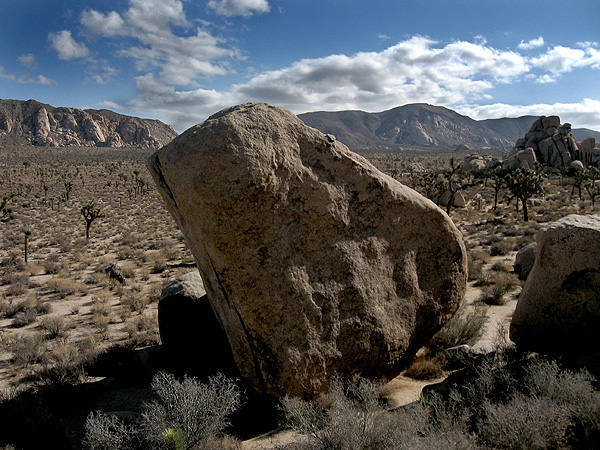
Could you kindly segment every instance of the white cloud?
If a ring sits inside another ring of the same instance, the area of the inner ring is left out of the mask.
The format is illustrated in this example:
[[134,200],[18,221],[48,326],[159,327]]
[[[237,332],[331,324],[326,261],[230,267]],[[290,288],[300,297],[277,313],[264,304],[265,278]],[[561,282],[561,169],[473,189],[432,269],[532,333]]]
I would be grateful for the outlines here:
[[545,44],[544,40],[542,36],[539,36],[538,38],[532,39],[525,43],[522,39],[518,47],[519,49],[524,50],[529,50],[541,47]]
[[17,61],[27,68],[32,70],[35,69],[36,65],[36,59],[34,55],[30,53],[26,54],[25,54],[18,56]]
[[558,115],[561,119],[562,123],[567,122],[572,123],[575,128],[587,128],[600,130],[600,100],[585,98],[581,102],[573,103],[564,103],[521,105],[512,105],[501,103],[486,105],[470,105],[460,106],[455,109],[459,112],[465,114],[475,119],[480,119],[510,117],[517,117],[527,115]]
[[125,108],[119,104],[115,102],[111,101],[103,101],[99,103],[98,102],[98,106],[115,110],[124,110]]
[[129,8],[122,14],[112,10],[106,14],[93,10],[87,10],[82,14],[81,22],[90,32],[107,37],[123,36],[133,38],[138,44],[120,49],[119,55],[131,58],[136,62],[136,67],[141,71],[159,71],[159,77],[164,83],[180,86],[197,85],[199,78],[227,74],[227,65],[220,60],[239,56],[239,52],[234,49],[223,47],[223,41],[200,28],[196,28],[192,34],[188,33],[184,35],[174,33],[174,27],[182,27],[187,31],[190,26],[180,0],[130,0]]
[[556,77],[554,77],[548,74],[544,74],[536,78],[536,82],[540,84],[544,84],[553,83],[557,81]]
[[222,107],[248,101],[266,101],[286,107],[297,113],[318,109],[352,109],[381,110],[412,102],[428,102],[436,104],[449,105],[482,99],[495,83],[507,82],[527,72],[529,68],[527,60],[517,53],[494,49],[485,45],[460,41],[444,45],[423,37],[416,36],[379,52],[362,52],[351,55],[331,55],[326,57],[299,60],[284,68],[261,73],[225,92],[203,89],[178,90],[150,74],[136,78],[139,97],[132,105],[140,111],[150,109],[180,130],[202,120]]
[[595,69],[600,69],[600,51],[591,45],[583,48],[573,48],[561,46],[556,46],[539,56],[531,59],[532,64],[548,72],[553,75],[559,75],[563,73],[570,72],[576,68],[591,67]]
[[42,85],[50,85],[54,84],[54,81],[52,79],[48,78],[41,74],[37,76],[37,82]]
[[237,16],[241,16],[248,17],[254,14],[268,13],[270,10],[269,3],[265,0],[210,0],[208,3],[208,7],[215,11],[215,13],[228,17]]
[[84,43],[78,43],[73,39],[70,30],[63,30],[58,32],[49,34],[49,38],[52,48],[56,50],[60,59],[67,60],[85,57],[89,55],[89,51]]
[[11,82],[15,82],[21,84],[33,84],[35,83],[43,85],[49,85],[55,82],[49,78],[48,78],[43,75],[38,75],[35,79],[28,75],[23,75],[17,76],[11,73],[4,72],[4,67],[0,66],[0,78]]
[[121,18],[120,14],[115,11],[112,11],[105,15],[100,12],[93,10],[87,10],[82,13],[81,22],[87,29],[94,33],[105,36],[115,36],[125,34],[126,29],[125,26],[125,21]]

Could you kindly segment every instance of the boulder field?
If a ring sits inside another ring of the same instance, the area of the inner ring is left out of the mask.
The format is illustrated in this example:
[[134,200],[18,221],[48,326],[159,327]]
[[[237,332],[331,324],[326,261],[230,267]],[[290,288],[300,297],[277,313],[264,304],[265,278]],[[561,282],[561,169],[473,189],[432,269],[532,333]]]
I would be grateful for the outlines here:
[[[396,375],[432,335],[455,313],[465,293],[467,276],[467,257],[461,234],[446,214],[429,200],[386,175],[331,136],[309,127],[289,111],[264,103],[239,105],[222,111],[190,129],[151,156],[148,166],[169,210],[182,231],[197,263],[212,309],[226,333],[238,368],[257,390],[274,395],[313,397],[326,390],[333,376],[356,374],[382,379]],[[187,351],[188,358],[202,358],[202,349]]]

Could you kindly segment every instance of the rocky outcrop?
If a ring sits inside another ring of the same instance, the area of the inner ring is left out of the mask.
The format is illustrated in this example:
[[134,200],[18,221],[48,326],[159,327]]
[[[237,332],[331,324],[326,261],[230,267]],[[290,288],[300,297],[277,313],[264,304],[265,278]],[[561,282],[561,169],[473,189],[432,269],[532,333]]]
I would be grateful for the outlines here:
[[502,165],[502,169],[512,170],[520,168],[533,169],[537,163],[537,159],[533,148],[529,147],[523,150],[516,150],[512,152],[503,160]]
[[460,232],[446,215],[430,201],[380,171],[332,137],[308,127],[290,112],[267,104],[244,104],[220,112],[190,129],[153,155],[148,163],[156,183],[194,255],[215,313],[226,331],[240,372],[259,390],[275,395],[301,395],[309,398],[325,390],[334,374],[360,374],[380,378],[395,375],[424,343],[453,315],[463,298],[466,285],[466,253]]
[[462,168],[465,173],[470,175],[479,176],[483,176],[487,171],[496,167],[502,163],[490,155],[471,154],[464,157],[462,164]]
[[521,347],[538,351],[566,351],[570,353],[585,352],[591,350],[597,351],[597,344],[600,340],[600,215],[569,215],[541,230],[536,234],[537,247],[535,251],[535,262],[519,298],[510,328],[510,338]]
[[71,108],[57,108],[34,101],[0,100],[0,144],[11,145],[64,146],[70,145],[151,148],[157,148],[171,141],[177,134],[171,127],[157,120],[143,119],[122,115],[106,110],[82,110]]
[[524,137],[517,140],[515,144],[514,154],[531,148],[535,154],[537,161],[544,165],[559,169],[568,167],[572,161],[579,160],[585,165],[600,166],[600,148],[596,148],[594,138],[589,138],[579,145],[569,123],[561,124],[558,116],[542,116],[534,122],[529,131]]

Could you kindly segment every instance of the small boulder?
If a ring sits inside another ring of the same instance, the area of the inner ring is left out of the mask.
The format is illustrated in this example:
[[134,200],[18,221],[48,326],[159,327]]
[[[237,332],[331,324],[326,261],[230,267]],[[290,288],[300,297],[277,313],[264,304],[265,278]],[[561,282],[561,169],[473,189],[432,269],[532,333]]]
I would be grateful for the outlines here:
[[515,261],[513,268],[514,271],[518,276],[520,280],[526,280],[532,268],[535,261],[535,250],[538,245],[534,242],[524,247],[516,254]]
[[586,352],[592,350],[597,351],[597,346],[600,341],[600,215],[569,215],[555,222],[538,232],[536,237],[537,245],[535,262],[519,298],[510,328],[510,338],[521,347],[537,351],[566,351],[570,353]]
[[202,366],[209,369],[232,366],[233,358],[227,337],[222,327],[215,316],[207,297],[202,280],[197,270],[186,274],[173,281],[163,289],[158,306],[158,319],[161,342],[170,353],[176,354],[189,355],[192,349],[202,349],[202,356],[199,362],[196,357],[192,365],[195,367]]

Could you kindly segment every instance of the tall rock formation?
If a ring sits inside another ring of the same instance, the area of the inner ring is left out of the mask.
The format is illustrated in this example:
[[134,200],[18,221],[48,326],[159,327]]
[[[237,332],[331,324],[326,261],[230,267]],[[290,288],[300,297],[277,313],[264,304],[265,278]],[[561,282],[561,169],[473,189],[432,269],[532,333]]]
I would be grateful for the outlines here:
[[537,161],[544,165],[556,168],[568,167],[572,161],[580,161],[585,165],[600,166],[600,148],[595,148],[595,138],[589,138],[579,145],[569,123],[561,124],[559,116],[540,116],[533,124],[523,138],[519,138],[515,144],[514,154],[530,149],[534,151]]
[[177,134],[171,127],[157,120],[143,119],[122,115],[106,110],[83,110],[71,108],[57,108],[34,101],[0,100],[0,144],[11,145],[64,146],[87,146],[157,148],[170,142]]
[[[381,172],[332,137],[307,126],[290,112],[267,104],[246,104],[224,110],[188,130],[152,156],[148,165],[169,210],[183,232],[197,262],[212,308],[227,334],[239,370],[258,390],[275,395],[297,395],[312,397],[326,390],[334,374],[358,374],[380,378],[396,375],[421,346],[456,312],[466,289],[466,254],[461,235],[448,216],[429,200]],[[197,358],[203,358],[199,347]]]

